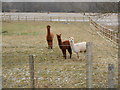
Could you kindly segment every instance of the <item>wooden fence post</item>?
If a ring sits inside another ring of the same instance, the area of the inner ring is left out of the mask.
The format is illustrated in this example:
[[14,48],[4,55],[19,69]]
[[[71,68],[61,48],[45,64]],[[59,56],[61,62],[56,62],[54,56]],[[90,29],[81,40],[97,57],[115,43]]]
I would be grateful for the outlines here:
[[68,17],[66,17],[66,21],[68,24]]
[[89,22],[91,25],[91,20],[89,16]]
[[114,65],[112,64],[108,64],[108,88],[114,88]]
[[60,22],[60,17],[58,17],[58,22]]
[[50,17],[50,22],[52,22],[52,17]]
[[113,37],[113,31],[111,31],[111,36],[110,38],[112,41]]
[[31,78],[30,82],[31,88],[35,88],[34,75],[34,56],[33,55],[29,55],[29,63],[30,75],[30,80]]
[[3,15],[3,21],[5,21],[5,15]]
[[44,17],[42,15],[42,21],[44,21]]
[[84,23],[84,18],[85,18],[83,14],[83,21]]
[[109,35],[109,39],[110,37],[110,30],[108,31]]
[[9,15],[9,21],[11,21],[11,15]]
[[26,22],[27,20],[27,15],[26,17]]
[[116,41],[118,44],[119,46],[119,42],[118,41],[120,37],[118,36],[119,34],[120,33],[116,33]]
[[76,17],[74,17],[74,22],[76,22]]
[[18,22],[20,19],[18,15],[18,17]]
[[34,18],[34,23],[35,21],[35,16]]
[[86,88],[92,88],[92,42],[87,42],[86,47],[86,64],[87,68],[86,73]]

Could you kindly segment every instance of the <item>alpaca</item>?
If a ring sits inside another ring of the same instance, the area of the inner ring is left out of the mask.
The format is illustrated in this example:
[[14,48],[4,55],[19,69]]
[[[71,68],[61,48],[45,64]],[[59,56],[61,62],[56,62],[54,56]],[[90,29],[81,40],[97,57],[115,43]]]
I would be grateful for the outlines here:
[[70,45],[72,49],[77,55],[77,56],[79,60],[79,53],[84,52],[85,54],[86,50],[86,42],[76,43],[74,45],[74,38],[72,36],[69,41],[70,43]]
[[66,60],[66,49],[67,49],[70,55],[70,59],[72,55],[72,50],[70,46],[69,40],[66,40],[62,42],[61,38],[61,34],[57,35],[59,34],[56,34],[57,36],[58,43],[59,47],[62,51],[64,57]]
[[46,38],[48,45],[48,49],[52,49],[53,47],[53,40],[54,36],[53,33],[50,32],[50,27],[52,26],[48,25],[47,26],[47,34]]

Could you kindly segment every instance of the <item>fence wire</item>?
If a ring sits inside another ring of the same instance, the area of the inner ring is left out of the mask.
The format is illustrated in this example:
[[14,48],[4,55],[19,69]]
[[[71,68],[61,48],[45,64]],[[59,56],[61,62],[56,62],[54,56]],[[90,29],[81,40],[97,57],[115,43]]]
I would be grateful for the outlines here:
[[[70,61],[65,60],[58,63],[57,61],[52,63],[52,61],[48,60],[47,62],[45,61],[41,61],[39,57],[34,57],[34,61],[35,69],[34,68],[35,77],[34,77],[36,84],[35,84],[36,86],[34,87],[45,87],[44,84],[47,83],[55,83],[53,84],[59,83],[61,83],[57,85],[63,87],[64,87],[64,84],[71,85],[71,83],[69,82],[73,81],[73,83],[72,82],[73,87],[81,87],[81,85],[83,85],[82,87],[86,87],[86,61],[82,61],[82,62],[78,60],[74,61]],[[3,86],[6,87],[30,87],[30,81],[29,64],[29,55],[24,55],[26,56],[4,56],[3,58],[4,62],[3,60]],[[93,75],[92,73],[93,79],[93,87],[102,87],[106,88],[108,83],[107,81],[108,69],[107,71],[108,66],[106,66],[110,63],[106,62],[106,63],[101,62],[97,63],[98,62],[93,62]],[[115,76],[114,81],[115,79],[115,84],[117,87],[117,67],[115,67]],[[10,59],[11,57],[11,60],[8,60],[4,59],[4,57],[8,57]],[[51,85],[47,87],[53,87],[53,85]],[[118,63],[114,63],[115,65]],[[73,80],[78,80],[76,81]],[[44,82],[46,83],[41,83]],[[102,78],[102,82],[101,80]],[[99,84],[98,82],[99,80]],[[11,85],[10,83],[11,81]],[[56,85],[55,87],[57,87]],[[97,68],[98,67],[100,68]],[[65,82],[62,82],[63,81]],[[26,84],[27,83],[29,84]]]
[[[44,53],[40,55],[40,54],[43,50],[41,49],[44,48],[46,47],[42,45],[37,46],[23,45],[13,45],[15,46],[7,45],[3,45],[3,49],[4,49],[11,48],[33,48],[40,49],[42,50],[40,52],[34,53],[34,64],[35,65],[34,70],[35,78],[34,76],[35,83],[35,87],[39,88],[42,87],[66,87],[74,87],[78,88],[79,87],[86,87],[86,69],[87,67],[85,58],[84,60],[77,60],[77,58],[73,53],[73,57],[74,58],[70,59],[65,60],[62,56],[62,53],[58,52],[55,53],[59,53],[58,56],[54,55],[55,54],[53,50],[48,50],[52,52],[47,52],[47,54],[44,54]],[[23,52],[19,52],[14,54],[12,52],[10,53],[5,53],[4,50],[3,51],[2,65],[3,73],[3,87],[7,88],[8,87],[30,87],[30,80],[29,55],[33,53],[25,54]],[[101,61],[97,62],[97,60],[100,60],[100,59],[95,60],[94,55],[93,57],[93,64],[92,62],[93,68],[92,74],[93,80],[93,87],[100,87],[104,88],[108,87],[108,66],[109,62],[102,62],[103,58],[102,57],[100,57],[101,59]],[[114,80],[115,82],[114,86],[117,87],[118,87],[117,81],[118,77],[117,76],[118,72],[117,61],[117,55],[116,57],[114,52],[114,58],[115,62],[113,60],[112,62],[115,66],[114,72],[115,70],[115,76]],[[24,18],[16,17],[17,19],[15,20],[28,20],[26,19],[32,20],[31,18],[25,17]],[[99,45],[94,43],[93,46],[93,47],[97,47],[101,48],[102,45],[104,45],[100,43]],[[108,54],[108,56],[113,54],[113,53],[105,50],[101,50],[100,48],[100,51],[106,51],[107,54]],[[54,21],[55,18],[56,20],[56,18],[52,17],[48,19],[50,21]],[[33,20],[41,20],[40,18],[38,19],[34,17],[33,16]],[[68,21],[72,21],[72,19],[70,20],[67,19],[69,18],[65,18],[67,22]],[[13,20],[13,17],[9,17],[9,20]],[[104,47],[108,47],[109,45],[105,44]],[[54,45],[54,48],[58,47],[58,45]],[[58,21],[62,21],[62,17],[61,20],[59,17]],[[74,19],[75,22],[76,20],[76,18],[72,18]],[[51,58],[54,57],[55,57],[55,59]],[[107,58],[105,57],[104,57],[105,60]],[[110,60],[113,59],[112,57]],[[93,52],[94,54],[94,49]],[[103,54],[102,52],[101,55]],[[74,61],[72,60],[73,59],[74,59]]]

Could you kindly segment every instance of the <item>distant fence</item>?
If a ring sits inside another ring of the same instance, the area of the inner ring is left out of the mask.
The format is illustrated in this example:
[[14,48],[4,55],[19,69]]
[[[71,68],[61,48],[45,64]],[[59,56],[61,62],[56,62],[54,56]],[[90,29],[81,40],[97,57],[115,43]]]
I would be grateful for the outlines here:
[[9,21],[7,22],[12,21],[49,21],[53,22],[51,21],[64,22],[86,22],[90,21],[90,22],[96,29],[97,30],[106,37],[106,38],[115,43],[118,43],[118,38],[119,40],[118,36],[118,32],[107,28],[99,24],[94,21],[89,17],[84,15],[84,16],[79,17],[75,17],[71,16],[72,17],[68,16],[69,17],[63,16],[29,16],[15,15],[1,15],[2,19],[2,21]]
[[108,39],[113,42],[118,43],[119,38],[118,37],[118,31],[115,31],[107,28],[97,23],[90,18],[89,19],[90,22],[96,29],[97,30],[102,34]]
[[25,16],[19,15],[21,16],[17,15],[19,16],[11,15],[1,15],[2,19],[2,21],[52,21],[65,22],[78,22],[85,21],[89,21],[89,18],[87,16],[79,17],[75,17],[71,16],[73,17],[67,16],[69,17],[63,16]]

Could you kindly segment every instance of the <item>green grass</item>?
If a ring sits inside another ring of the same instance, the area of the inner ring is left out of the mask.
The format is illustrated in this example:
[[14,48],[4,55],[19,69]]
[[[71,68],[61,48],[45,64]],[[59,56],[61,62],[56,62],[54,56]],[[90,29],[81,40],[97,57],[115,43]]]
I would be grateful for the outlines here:
[[[107,66],[110,62],[115,64],[115,71],[116,69],[115,75],[117,78],[117,49],[115,49],[112,45],[111,47],[111,42],[108,42],[99,36],[97,34],[95,30],[92,26],[90,26],[88,22],[81,22],[65,24],[61,22],[35,22],[29,21],[31,22],[20,21],[22,22],[3,22],[2,30],[7,31],[9,32],[5,34],[4,33],[2,38],[3,42],[3,50],[2,52],[3,56],[2,60],[3,64],[3,77],[4,75],[3,87],[8,88],[13,87],[20,88],[28,88],[30,87],[29,76],[30,78],[29,71],[29,55],[32,54],[36,55],[35,59],[34,57],[35,65],[35,78],[38,78],[36,82],[36,88],[46,87],[51,88],[85,88],[86,86],[86,60],[83,54],[81,54],[80,60],[77,60],[76,54],[73,51],[72,59],[69,58],[69,54],[67,52],[67,57],[66,61],[62,56],[62,52],[59,48],[56,36],[57,32],[62,34],[62,40],[68,40],[70,36],[71,37],[75,37],[75,42],[87,41],[85,42],[93,42],[93,74],[94,82],[93,80],[94,87],[101,87],[105,88],[107,85],[106,86],[107,80],[107,73],[104,72],[105,71],[107,71]],[[46,27],[48,24],[51,25],[51,30],[54,34],[54,46],[53,50],[47,49],[46,34]],[[103,72],[98,72],[99,70],[103,70],[104,71]],[[100,64],[100,63],[104,63],[105,64]],[[114,81],[117,82],[117,80]]]

